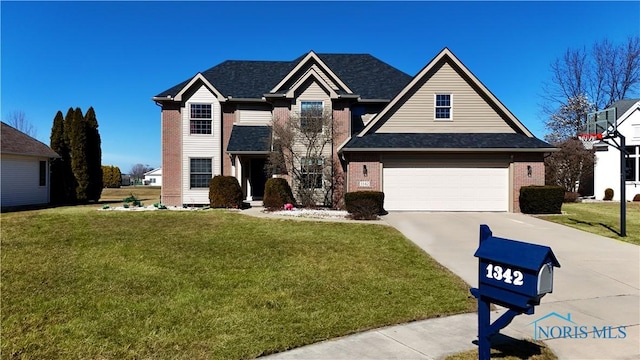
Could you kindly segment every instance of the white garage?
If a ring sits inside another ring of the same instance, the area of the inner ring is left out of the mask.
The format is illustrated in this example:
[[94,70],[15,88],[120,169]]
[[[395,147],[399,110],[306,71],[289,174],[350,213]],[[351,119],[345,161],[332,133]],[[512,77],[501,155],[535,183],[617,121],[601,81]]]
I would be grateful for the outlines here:
[[383,191],[385,195],[385,210],[450,211],[487,211],[504,212],[509,211],[509,170],[508,163],[443,163],[423,161],[389,161],[383,163]]

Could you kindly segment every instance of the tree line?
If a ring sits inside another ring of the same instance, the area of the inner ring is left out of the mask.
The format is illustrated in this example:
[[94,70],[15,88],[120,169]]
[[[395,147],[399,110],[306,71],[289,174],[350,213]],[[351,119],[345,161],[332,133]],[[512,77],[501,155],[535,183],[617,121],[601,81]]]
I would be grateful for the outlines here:
[[59,110],[53,121],[50,139],[50,147],[61,156],[51,162],[51,203],[59,204],[85,203],[91,201],[98,201],[101,195],[103,186],[103,172],[101,162],[101,140],[98,128],[98,123],[94,109],[90,107],[84,115],[79,107],[74,109],[70,107],[65,116]]

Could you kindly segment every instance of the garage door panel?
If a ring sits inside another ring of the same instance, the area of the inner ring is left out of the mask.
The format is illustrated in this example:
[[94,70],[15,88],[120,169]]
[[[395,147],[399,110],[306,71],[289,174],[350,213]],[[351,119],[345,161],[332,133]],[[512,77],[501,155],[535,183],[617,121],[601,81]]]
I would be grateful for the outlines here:
[[402,167],[401,164],[385,163],[383,170],[383,190],[385,194],[385,209],[390,210],[462,211],[508,211],[508,167],[434,167],[426,165],[417,167],[413,163],[411,167]]

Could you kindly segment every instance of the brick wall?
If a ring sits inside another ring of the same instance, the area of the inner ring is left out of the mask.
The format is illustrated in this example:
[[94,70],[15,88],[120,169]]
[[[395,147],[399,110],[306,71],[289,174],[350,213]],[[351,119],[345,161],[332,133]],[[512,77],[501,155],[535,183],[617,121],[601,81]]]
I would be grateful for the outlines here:
[[171,206],[182,206],[181,182],[182,172],[181,165],[182,143],[180,105],[172,103],[164,103],[162,109],[161,117],[162,125],[162,162],[163,182],[161,192],[161,200],[163,204]]
[[229,176],[235,176],[236,174],[231,174],[232,167],[231,160],[226,151],[231,135],[232,129],[236,119],[236,104],[228,104],[224,103],[222,107],[222,147],[221,151],[222,161],[222,175]]
[[514,155],[513,164],[513,212],[520,212],[519,200],[520,188],[524,186],[535,185],[545,185],[545,177],[544,154],[519,154]]
[[[381,174],[381,169],[380,156],[377,154],[348,154],[346,158],[350,161],[347,166],[347,192],[362,191],[382,191]],[[365,165],[367,173],[365,177],[364,170]]]

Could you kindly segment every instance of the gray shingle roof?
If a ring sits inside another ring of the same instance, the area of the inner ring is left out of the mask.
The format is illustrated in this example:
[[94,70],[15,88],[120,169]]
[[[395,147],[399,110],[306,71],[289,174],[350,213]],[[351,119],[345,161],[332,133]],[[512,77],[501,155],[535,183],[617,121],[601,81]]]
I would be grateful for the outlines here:
[[511,133],[374,133],[359,137],[354,137],[343,147],[343,151],[354,151],[360,149],[437,149],[445,150],[452,149],[486,150],[495,149],[554,149],[553,146],[537,138],[531,138],[523,134]]
[[613,103],[609,108],[616,108],[616,115],[618,118],[624,114],[630,108],[636,103],[640,100],[640,99],[622,99],[624,100],[619,100]]
[[231,135],[227,149],[227,153],[265,153],[270,151],[271,145],[271,127],[267,126],[244,126],[234,125],[232,129]]
[[[317,54],[320,59],[355,93],[366,99],[391,99],[411,80],[411,76],[368,54]],[[292,61],[240,61],[232,60],[226,61],[201,73],[207,80],[226,97],[230,96],[236,98],[260,98],[278,84],[304,57],[304,55]],[[160,93],[156,97],[175,96],[190,80],[189,79]]]
[[2,121],[0,132],[0,153],[7,154],[23,155],[43,157],[54,158],[59,158],[58,154],[45,144],[10,126]]

